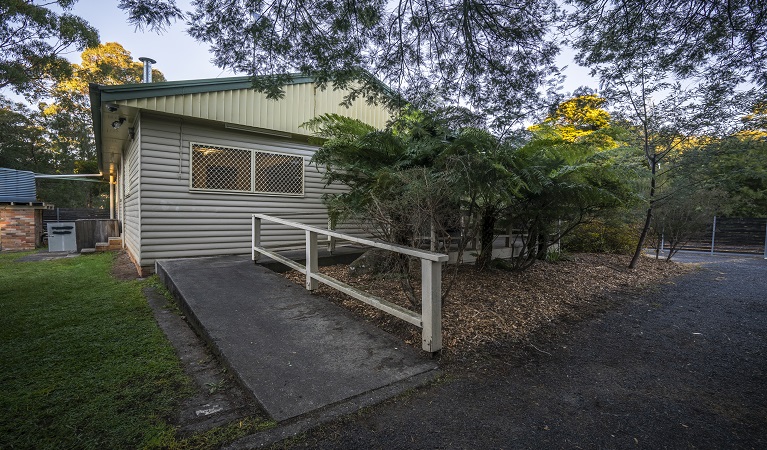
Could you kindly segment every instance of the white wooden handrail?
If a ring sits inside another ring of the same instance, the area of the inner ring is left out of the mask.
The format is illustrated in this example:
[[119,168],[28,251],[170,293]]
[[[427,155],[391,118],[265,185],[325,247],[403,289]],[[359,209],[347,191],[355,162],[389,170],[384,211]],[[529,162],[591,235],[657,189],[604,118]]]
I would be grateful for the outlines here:
[[[306,289],[315,290],[321,282],[357,299],[408,322],[422,328],[422,349],[429,352],[439,351],[442,347],[441,324],[441,275],[442,263],[448,261],[448,255],[404,246],[373,239],[361,238],[338,232],[295,222],[263,214],[252,214],[252,260],[257,261],[262,253],[306,275]],[[383,249],[420,258],[421,262],[422,300],[422,310],[420,314],[362,291],[318,271],[318,250],[317,235],[324,235]],[[261,246],[261,220],[273,222],[306,231],[306,265],[300,264]]]

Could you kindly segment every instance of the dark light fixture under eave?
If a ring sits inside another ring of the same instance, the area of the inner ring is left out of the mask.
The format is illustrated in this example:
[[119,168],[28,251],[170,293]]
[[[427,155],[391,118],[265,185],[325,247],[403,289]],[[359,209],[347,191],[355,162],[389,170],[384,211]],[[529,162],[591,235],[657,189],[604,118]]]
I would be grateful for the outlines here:
[[121,117],[117,120],[116,120],[111,124],[112,128],[117,129],[119,129],[126,120],[126,118],[125,117]]

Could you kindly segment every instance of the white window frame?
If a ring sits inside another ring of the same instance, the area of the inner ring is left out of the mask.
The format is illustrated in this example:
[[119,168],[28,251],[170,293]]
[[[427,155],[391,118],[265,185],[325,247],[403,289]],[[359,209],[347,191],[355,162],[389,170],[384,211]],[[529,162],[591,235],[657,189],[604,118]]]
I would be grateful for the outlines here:
[[[210,143],[196,142],[189,142],[189,180],[188,184],[190,192],[213,193],[231,195],[252,195],[269,196],[292,197],[305,197],[305,181],[306,159],[304,156],[300,155],[257,148],[247,148]],[[197,188],[193,187],[193,157],[195,145],[217,147],[227,149],[246,151],[250,152],[251,169],[250,178],[251,190],[247,191],[221,189],[201,188]],[[256,152],[290,157],[293,158],[301,158],[301,193],[295,193],[260,191],[255,190],[256,168]]]

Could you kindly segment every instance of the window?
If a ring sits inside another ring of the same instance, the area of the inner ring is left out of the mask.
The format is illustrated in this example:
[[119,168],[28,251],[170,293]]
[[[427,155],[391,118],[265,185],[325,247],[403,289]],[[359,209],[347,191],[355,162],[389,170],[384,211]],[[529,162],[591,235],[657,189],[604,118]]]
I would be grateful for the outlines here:
[[302,195],[304,187],[304,162],[301,156],[283,154],[251,149],[243,149],[193,143],[191,151],[191,189],[294,195]]

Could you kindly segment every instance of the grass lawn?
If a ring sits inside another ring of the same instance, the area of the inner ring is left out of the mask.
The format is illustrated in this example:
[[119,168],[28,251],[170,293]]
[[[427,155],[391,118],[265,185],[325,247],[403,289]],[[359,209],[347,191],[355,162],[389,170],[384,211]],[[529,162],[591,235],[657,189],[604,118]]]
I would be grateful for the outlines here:
[[50,261],[17,263],[18,254],[0,255],[0,409],[0,449],[25,448],[134,448],[178,445],[173,427],[167,423],[180,399],[192,394],[192,383],[186,377],[172,348],[156,324],[141,290],[143,285],[140,281],[118,281],[109,275],[114,255],[106,253]]

